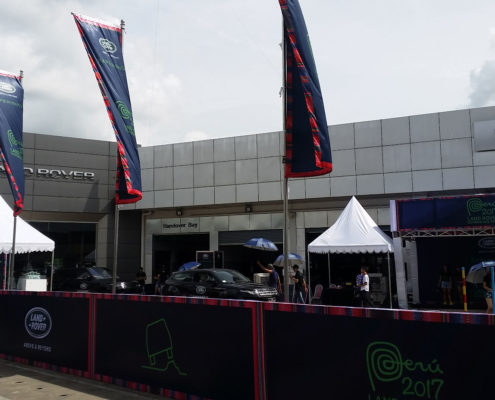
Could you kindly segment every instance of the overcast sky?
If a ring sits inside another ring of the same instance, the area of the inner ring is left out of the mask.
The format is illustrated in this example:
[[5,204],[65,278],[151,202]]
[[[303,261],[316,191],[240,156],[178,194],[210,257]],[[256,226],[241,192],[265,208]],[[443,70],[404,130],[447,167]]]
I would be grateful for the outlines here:
[[[142,146],[282,130],[281,101],[278,94],[281,84],[281,14],[277,0],[26,0],[20,1],[0,0],[0,69],[15,72],[23,68],[25,95],[24,130],[29,132],[109,140],[114,139],[99,90],[70,11],[113,22],[125,19],[124,55],[138,141]],[[312,43],[324,98],[328,123],[337,124],[495,104],[495,0],[300,0]]]

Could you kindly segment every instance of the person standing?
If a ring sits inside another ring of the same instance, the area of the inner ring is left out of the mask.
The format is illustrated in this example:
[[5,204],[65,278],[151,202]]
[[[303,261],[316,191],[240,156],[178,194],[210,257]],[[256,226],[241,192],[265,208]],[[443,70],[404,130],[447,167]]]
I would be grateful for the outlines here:
[[305,304],[306,291],[307,289],[306,283],[302,274],[299,270],[298,265],[293,265],[294,274],[290,277],[294,284],[294,291],[293,302],[296,303]]
[[139,268],[136,274],[136,278],[137,282],[141,285],[142,290],[142,294],[146,294],[145,291],[146,278],[147,278],[146,274],[143,268],[144,267],[139,267]]
[[485,275],[485,276],[482,283],[483,287],[483,288],[486,292],[485,294],[485,298],[487,305],[487,313],[492,313],[493,309],[492,289],[491,284],[492,284],[491,279],[491,274],[490,272]]
[[146,281],[147,276],[143,268],[144,267],[140,267],[137,272],[136,275],[136,279],[138,282],[140,284],[144,286],[144,285]]
[[443,300],[442,305],[453,305],[452,296],[452,275],[449,270],[448,266],[444,264],[440,273],[439,280],[439,286],[442,292],[442,296]]
[[277,298],[282,292],[281,288],[281,284],[279,275],[272,264],[269,264],[265,267],[260,261],[256,261],[258,265],[264,272],[269,273],[268,286],[269,286],[276,289],[278,294]]
[[360,293],[361,307],[366,307],[373,306],[373,304],[371,300],[370,295],[369,288],[370,290],[369,280],[369,276],[367,273],[367,267],[361,267],[361,273],[362,277],[360,287]]

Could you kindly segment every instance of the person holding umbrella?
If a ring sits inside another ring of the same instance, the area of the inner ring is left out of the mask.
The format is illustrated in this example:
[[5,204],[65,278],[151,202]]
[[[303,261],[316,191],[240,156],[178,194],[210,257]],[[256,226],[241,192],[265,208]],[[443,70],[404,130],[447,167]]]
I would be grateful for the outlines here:
[[280,296],[282,292],[281,288],[281,284],[280,280],[279,275],[272,264],[269,264],[265,267],[258,259],[257,264],[264,272],[269,273],[268,287],[269,286],[276,289],[278,294],[278,296]]
[[483,279],[482,285],[484,290],[486,291],[485,295],[485,299],[487,304],[487,313],[492,313],[493,309],[492,289],[491,286],[491,274],[492,273],[488,272]]

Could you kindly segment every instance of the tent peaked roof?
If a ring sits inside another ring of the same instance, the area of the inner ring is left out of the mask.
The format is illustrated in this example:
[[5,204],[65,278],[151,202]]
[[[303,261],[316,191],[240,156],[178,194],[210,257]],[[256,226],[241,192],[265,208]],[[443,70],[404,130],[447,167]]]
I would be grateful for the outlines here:
[[312,242],[308,245],[308,251],[312,253],[380,253],[393,252],[393,248],[392,241],[376,224],[354,196],[353,196],[335,223],[328,229]]
[[[49,238],[34,228],[19,217],[17,217],[16,238],[15,253],[25,253],[41,251],[53,251],[55,246],[54,241]],[[0,219],[2,222],[0,232],[0,253],[11,253],[12,249],[13,229],[14,219],[12,210],[2,197],[0,195]]]

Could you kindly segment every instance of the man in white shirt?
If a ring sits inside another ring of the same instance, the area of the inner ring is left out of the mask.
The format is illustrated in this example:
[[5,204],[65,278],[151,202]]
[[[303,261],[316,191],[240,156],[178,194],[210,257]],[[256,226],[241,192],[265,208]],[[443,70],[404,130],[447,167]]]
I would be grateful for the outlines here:
[[369,284],[369,276],[367,273],[367,267],[362,266],[361,269],[362,280],[360,285],[360,290],[361,306],[364,307],[373,306],[372,302],[371,301],[369,290],[370,285]]

